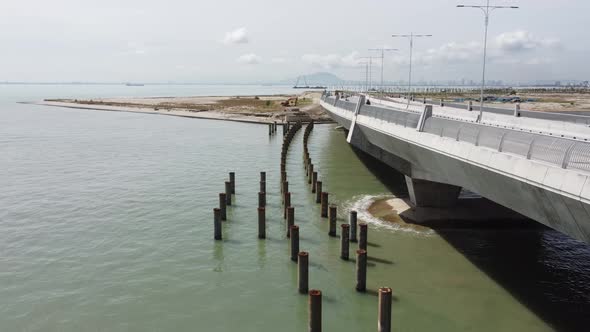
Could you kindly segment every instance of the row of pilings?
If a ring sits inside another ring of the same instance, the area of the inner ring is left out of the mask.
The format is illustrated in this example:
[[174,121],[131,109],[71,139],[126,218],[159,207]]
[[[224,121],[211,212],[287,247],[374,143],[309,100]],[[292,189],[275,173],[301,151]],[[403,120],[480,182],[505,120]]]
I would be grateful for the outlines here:
[[[281,147],[280,168],[280,188],[282,207],[282,213],[286,226],[286,236],[289,240],[290,248],[289,253],[290,259],[297,264],[297,289],[299,293],[308,295],[308,321],[309,331],[313,332],[322,331],[322,292],[318,289],[309,289],[309,268],[310,252],[300,250],[299,226],[295,222],[295,209],[292,203],[292,194],[290,190],[286,165],[290,146],[296,134],[302,127],[301,122],[287,123],[282,125],[283,142]],[[367,272],[367,249],[368,227],[366,223],[357,223],[357,211],[350,211],[348,222],[340,225],[340,247],[339,258],[347,262],[350,258],[350,243],[359,243],[356,252],[356,283],[355,288],[357,292],[366,292]],[[310,193],[314,195],[316,204],[320,204],[320,220],[328,219],[329,229],[327,236],[332,237],[338,237],[337,230],[337,205],[329,203],[329,195],[328,191],[322,191],[323,185],[319,177],[318,169],[314,165],[308,149],[309,138],[315,125],[313,121],[306,126],[303,136],[303,162],[305,170],[305,180],[310,188]],[[235,193],[235,172],[229,172],[229,180],[225,182],[225,192],[219,194],[219,207],[214,209],[214,240],[222,240],[222,221],[227,220],[227,208],[232,205],[232,197]],[[391,331],[392,288],[379,288],[378,315],[378,332]],[[258,239],[266,239],[266,206],[267,202],[266,187],[266,172],[260,172],[260,178],[258,196]],[[277,127],[275,123],[269,125],[269,135],[275,135]]]
[[[340,228],[340,259],[349,261],[350,242],[359,243],[356,252],[356,284],[355,288],[357,292],[366,292],[367,270],[367,250],[368,226],[365,222],[358,224],[359,236],[357,241],[357,212],[353,210],[349,212],[349,223],[341,223]],[[303,137],[303,161],[307,182],[310,187],[311,194],[315,196],[316,204],[320,204],[320,218],[328,218],[328,237],[337,237],[337,205],[329,203],[329,193],[323,190],[324,186],[319,177],[318,170],[315,166],[309,152],[309,139],[314,127],[313,120],[305,129]],[[379,300],[378,331],[391,331],[391,318],[392,292],[391,288],[384,287],[379,289]],[[321,290],[314,289],[309,292],[309,331],[321,331],[322,326],[321,319]],[[304,252],[305,260],[301,262],[298,275],[308,270],[309,253]]]

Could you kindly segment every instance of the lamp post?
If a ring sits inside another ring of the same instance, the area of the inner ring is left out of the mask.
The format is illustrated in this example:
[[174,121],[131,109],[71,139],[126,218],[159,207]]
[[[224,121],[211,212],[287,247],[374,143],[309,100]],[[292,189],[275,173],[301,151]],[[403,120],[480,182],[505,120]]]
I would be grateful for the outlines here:
[[361,57],[358,59],[367,59],[365,60],[367,61],[361,62],[361,64],[365,64],[365,79],[366,85],[365,83],[367,93],[371,92],[370,91],[370,85],[372,85],[372,79],[371,75],[372,69],[372,61],[373,57]]
[[484,14],[485,20],[484,41],[483,60],[482,79],[480,95],[480,112],[477,119],[477,122],[481,122],[483,114],[484,102],[485,77],[486,71],[487,45],[489,18],[491,12],[497,9],[518,9],[518,6],[490,6],[490,0],[486,0],[486,6],[468,5],[457,5],[458,8],[477,8],[482,10]]
[[[368,61],[359,61],[358,64],[363,65],[364,65],[365,69],[365,81],[364,86],[365,88],[368,84]],[[362,92],[364,90],[363,85],[362,83],[361,85],[360,92]]]
[[369,49],[369,51],[380,51],[381,53],[381,80],[380,82],[381,90],[384,90],[384,55],[386,51],[398,51],[398,49],[389,48],[381,47],[383,48],[379,48]]
[[407,35],[392,35],[392,37],[401,37],[408,38],[410,43],[410,56],[409,69],[408,90],[408,107],[409,105],[411,92],[412,76],[412,64],[413,46],[414,38],[417,37],[432,37],[432,35],[426,35],[422,34],[417,35],[412,32],[411,34]]

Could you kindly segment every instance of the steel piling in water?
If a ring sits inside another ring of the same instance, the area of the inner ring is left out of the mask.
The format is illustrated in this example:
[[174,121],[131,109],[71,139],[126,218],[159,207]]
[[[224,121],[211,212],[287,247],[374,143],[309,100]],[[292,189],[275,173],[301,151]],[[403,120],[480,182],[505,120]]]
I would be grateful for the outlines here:
[[366,251],[367,250],[368,234],[368,225],[365,223],[360,223],[359,226],[360,230],[359,241],[359,249],[365,250]]
[[258,238],[261,239],[265,239],[266,237],[266,227],[265,212],[265,208],[263,207],[259,207],[258,210]]
[[312,174],[312,183],[311,181],[312,187],[311,192],[314,193],[316,193],[317,178],[318,174],[315,170]]
[[317,181],[316,184],[316,203],[319,204],[321,203],[322,184],[322,181]]
[[266,205],[266,193],[264,192],[259,192],[258,195],[258,207],[265,207]]
[[308,178],[308,184],[311,184],[312,182],[312,174],[314,173],[313,169],[314,171],[314,165],[312,164],[311,163],[309,167]]
[[[283,182],[286,181],[287,177],[286,170],[285,172],[284,164],[281,164],[281,179],[280,177],[281,184],[281,186]],[[282,187],[281,188],[282,190]]]
[[392,305],[392,289],[390,288],[384,287],[379,289],[379,302],[378,325],[378,332],[391,332]]
[[284,215],[284,219],[288,218],[287,217],[287,208],[291,206],[291,194],[290,192],[286,192],[284,195],[284,209],[283,207]]
[[259,191],[262,192],[266,192],[266,182],[264,181],[260,181],[259,186]]
[[290,230],[291,248],[291,260],[295,262],[297,262],[299,250],[299,227],[296,225],[292,225]]
[[220,216],[223,221],[227,220],[227,211],[226,194],[224,193],[219,193],[219,200]]
[[352,210],[354,211],[350,211],[349,217],[350,231],[350,242],[357,242],[357,211]]
[[356,273],[357,279],[356,290],[359,292],[366,292],[366,284],[367,262],[367,252],[361,248],[356,251]]
[[219,208],[214,208],[214,239],[217,240],[222,240],[222,233],[221,216],[221,212]]
[[320,290],[313,289],[309,291],[308,309],[309,313],[308,330],[310,332],[322,332],[322,294]]
[[226,206],[231,206],[232,204],[231,183],[228,181],[226,181],[225,184]]
[[341,259],[345,260],[349,260],[349,235],[350,225],[346,224],[342,224],[341,227],[341,253],[340,255]]
[[328,198],[329,194],[326,192],[322,192],[321,195],[321,217],[323,218],[327,218],[328,216],[328,205],[329,203]]
[[336,232],[337,212],[337,207],[334,205],[330,205],[329,208],[329,236],[334,237],[336,237]]
[[287,237],[290,237],[290,227],[296,223],[294,223],[295,217],[294,219],[295,213],[295,208],[291,206],[289,206],[285,209],[287,209]]
[[235,172],[230,172],[229,175],[229,177],[231,185],[231,194],[235,194]]
[[309,262],[309,256],[308,252],[298,252],[298,289],[299,293],[304,294],[308,294],[308,281],[309,277],[308,274],[309,266],[308,268]]
[[266,172],[262,171],[264,172],[260,172],[260,181],[262,182],[266,182]]

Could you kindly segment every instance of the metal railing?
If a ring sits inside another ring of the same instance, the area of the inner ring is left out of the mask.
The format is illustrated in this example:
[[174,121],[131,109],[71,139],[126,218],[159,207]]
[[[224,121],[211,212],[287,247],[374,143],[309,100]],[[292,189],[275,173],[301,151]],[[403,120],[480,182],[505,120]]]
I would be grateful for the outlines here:
[[424,128],[424,132],[461,141],[515,155],[521,156],[527,159],[548,163],[564,168],[586,171],[590,172],[590,143],[551,136],[535,134],[513,130],[457,121],[435,117],[427,118]]
[[371,117],[387,122],[406,127],[416,128],[421,114],[416,113],[397,110],[368,105],[362,105],[359,111],[359,114]]
[[356,109],[357,103],[352,102],[348,101],[344,101],[343,104],[343,108],[349,111],[354,112]]
[[[537,134],[511,129],[495,127],[433,116],[425,120],[424,132],[491,149],[523,157],[527,159],[551,164],[566,169],[572,169],[590,172],[590,142],[580,141],[546,135]],[[370,105],[361,105],[359,114],[377,119],[404,127],[417,128],[421,114],[417,113]],[[356,107],[356,103],[349,102],[344,100],[339,100],[335,106],[353,112]],[[322,100],[333,104],[336,97],[328,96],[322,96]]]

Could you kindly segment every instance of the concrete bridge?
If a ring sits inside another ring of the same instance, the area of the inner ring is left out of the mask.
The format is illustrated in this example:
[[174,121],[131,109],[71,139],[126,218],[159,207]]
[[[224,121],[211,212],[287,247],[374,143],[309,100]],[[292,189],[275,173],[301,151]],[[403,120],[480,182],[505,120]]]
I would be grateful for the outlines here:
[[477,111],[437,105],[430,105],[393,98],[379,99],[362,95],[345,97],[335,96],[326,92],[322,97],[321,104],[333,119],[348,130],[347,142],[375,157],[405,175],[411,201],[418,206],[450,207],[455,203],[462,188],[467,189],[550,227],[590,244],[590,127],[583,122],[561,121],[545,119],[521,117],[517,114],[485,113],[481,122],[476,122]]

